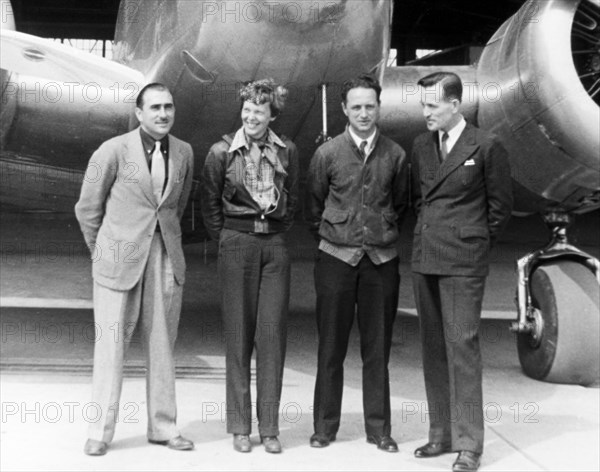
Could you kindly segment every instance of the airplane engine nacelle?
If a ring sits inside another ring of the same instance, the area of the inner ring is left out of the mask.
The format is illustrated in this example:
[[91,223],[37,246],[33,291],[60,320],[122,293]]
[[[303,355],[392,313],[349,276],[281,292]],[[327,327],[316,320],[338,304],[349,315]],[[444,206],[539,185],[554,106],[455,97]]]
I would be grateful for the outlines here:
[[600,205],[600,180],[598,171],[600,142],[600,56],[598,48],[598,37],[600,17],[600,4],[594,0],[531,0],[503,25],[487,44],[479,62],[477,76],[479,91],[478,124],[501,137],[510,154],[518,202],[529,202],[515,210],[526,212],[534,212],[546,208],[572,211],[589,210]]
[[10,128],[15,116],[16,108],[16,98],[15,94],[8,90],[11,86],[11,72],[1,69],[0,72],[0,101],[1,105],[0,110],[0,137],[1,149],[4,149]]
[[[1,103],[0,116],[0,140],[3,149],[5,143],[6,137],[15,114],[16,106],[16,98],[14,94],[6,90],[10,82],[11,74],[8,70],[0,69],[0,99]],[[0,29],[15,31],[15,24],[13,10],[9,0],[0,0]]]

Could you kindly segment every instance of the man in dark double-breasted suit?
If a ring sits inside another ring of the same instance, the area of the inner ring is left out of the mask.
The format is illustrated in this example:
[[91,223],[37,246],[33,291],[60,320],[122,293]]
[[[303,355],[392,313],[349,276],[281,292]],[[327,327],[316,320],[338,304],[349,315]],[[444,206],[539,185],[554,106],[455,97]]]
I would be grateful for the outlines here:
[[147,435],[149,442],[178,450],[192,450],[195,444],[179,435],[176,423],[174,348],[180,316],[185,269],[180,222],[191,191],[193,170],[193,152],[191,146],[169,134],[174,122],[175,109],[172,96],[166,86],[153,82],[144,87],[138,95],[135,112],[140,125],[137,129],[106,141],[91,157],[75,210],[84,238],[92,252],[94,288],[94,318],[97,329],[94,353],[93,385],[92,400],[97,409],[96,421],[90,422],[84,453],[94,456],[105,454],[114,434],[120,412],[119,401],[122,385],[124,355],[135,327],[139,324],[147,362],[147,396],[148,424]]
[[425,77],[419,81],[423,110],[429,132],[418,136],[413,144],[412,167],[414,202],[418,217],[414,233],[412,265],[415,300],[420,320],[424,372],[430,422],[429,442],[415,451],[415,456],[420,458],[436,456],[448,452],[460,452],[453,466],[454,471],[478,470],[483,446],[482,367],[478,335],[485,281],[489,268],[490,249],[510,216],[512,205],[511,178],[507,153],[495,136],[467,123],[460,112],[462,84],[457,74],[440,72]]

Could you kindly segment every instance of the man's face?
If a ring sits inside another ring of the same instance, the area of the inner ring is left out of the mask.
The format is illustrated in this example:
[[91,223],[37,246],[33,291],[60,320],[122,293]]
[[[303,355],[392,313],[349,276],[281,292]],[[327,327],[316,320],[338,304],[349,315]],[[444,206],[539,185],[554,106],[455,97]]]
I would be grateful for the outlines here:
[[374,132],[379,118],[380,106],[377,100],[377,96],[376,91],[370,88],[357,87],[348,91],[346,99],[346,103],[342,103],[343,112],[348,118],[349,124],[353,132],[362,138],[367,138]]
[[166,90],[160,90],[150,89],[145,92],[143,99],[143,104],[141,109],[137,107],[135,111],[137,119],[138,119],[142,128],[151,136],[157,140],[161,139],[169,133],[174,123],[175,109],[171,93]]
[[428,87],[421,87],[421,103],[427,127],[431,131],[447,131],[453,128],[460,118],[459,111],[460,102],[456,99],[448,100],[444,98],[441,86],[438,84]]
[[267,131],[269,125],[275,118],[271,116],[270,104],[266,103],[258,105],[249,101],[245,101],[241,111],[241,116],[245,133],[249,137],[253,139],[259,139],[263,137]]

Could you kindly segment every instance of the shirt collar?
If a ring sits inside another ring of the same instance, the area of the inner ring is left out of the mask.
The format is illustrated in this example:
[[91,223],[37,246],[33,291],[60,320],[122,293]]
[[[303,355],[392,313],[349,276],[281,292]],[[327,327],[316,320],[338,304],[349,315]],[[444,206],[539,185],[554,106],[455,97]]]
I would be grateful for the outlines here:
[[[243,127],[237,131],[229,148],[229,152],[233,152],[241,148],[250,149],[250,146],[246,138]],[[267,136],[265,142],[266,146],[272,148],[274,144],[283,148],[287,147],[283,141],[268,127]]]
[[[446,144],[448,151],[449,152],[460,136],[465,128],[467,123],[463,116],[460,120],[451,130],[447,131],[448,137]],[[438,141],[441,147],[441,142],[442,136],[444,132],[439,130],[438,135]]]
[[[143,147],[147,154],[151,154],[155,147],[155,143],[157,140],[155,139],[142,128],[140,126],[140,133]],[[161,149],[164,155],[168,153],[168,147],[169,139],[167,134],[160,140],[161,144]]]
[[[270,163],[277,172],[286,175],[286,172],[279,159],[276,146],[283,148],[287,147],[283,141],[269,128],[267,137],[265,143],[265,147],[262,154]],[[250,146],[246,138],[244,131],[242,126],[236,133],[228,151],[233,152],[242,149],[246,151],[246,152],[250,150]]]
[[370,136],[365,139],[361,138],[354,132],[353,132],[352,128],[348,125],[348,131],[353,140],[358,148],[360,149],[360,145],[363,141],[367,141],[366,149],[367,153],[372,149],[375,139],[377,135],[377,127]]

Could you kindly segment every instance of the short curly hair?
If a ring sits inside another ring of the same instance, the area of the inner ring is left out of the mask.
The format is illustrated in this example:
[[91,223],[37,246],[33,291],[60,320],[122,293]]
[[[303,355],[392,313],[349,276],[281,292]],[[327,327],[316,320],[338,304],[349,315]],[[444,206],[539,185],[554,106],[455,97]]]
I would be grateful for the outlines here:
[[288,90],[284,87],[276,83],[273,79],[269,78],[246,83],[239,93],[243,107],[244,102],[248,101],[257,105],[269,103],[272,117],[278,116],[284,108],[288,94]]
[[372,89],[375,91],[378,103],[380,103],[380,99],[382,88],[379,82],[373,75],[369,74],[363,74],[356,77],[348,80],[343,83],[342,88],[342,100],[344,104],[347,103],[347,96],[349,91],[354,88],[363,88]]

